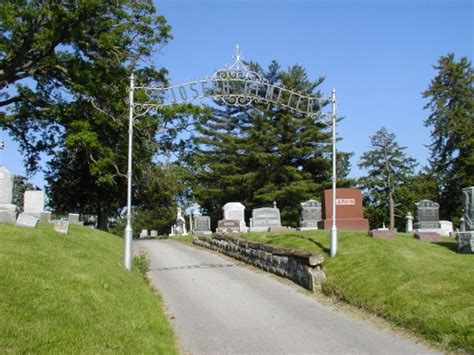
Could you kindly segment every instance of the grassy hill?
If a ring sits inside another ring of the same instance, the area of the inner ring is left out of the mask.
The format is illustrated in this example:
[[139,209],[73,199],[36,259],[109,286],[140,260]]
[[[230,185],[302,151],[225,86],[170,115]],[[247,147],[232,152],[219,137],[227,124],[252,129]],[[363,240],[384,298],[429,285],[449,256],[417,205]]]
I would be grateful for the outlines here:
[[460,254],[456,252],[456,241],[452,238],[444,238],[443,242],[435,244],[418,241],[410,235],[400,233],[395,240],[381,240],[369,238],[366,233],[339,231],[338,255],[334,258],[328,257],[329,239],[329,231],[306,231],[304,232],[272,233],[251,233],[243,234],[239,237],[288,248],[301,249],[321,253],[325,256],[324,269],[328,278],[323,287],[325,293],[335,295],[339,298],[384,317],[392,322],[448,349],[474,353],[474,254]]
[[122,239],[107,233],[76,225],[70,226],[70,235],[65,235],[54,232],[51,224],[40,224],[36,229],[30,229],[0,224],[0,353],[152,353],[177,353],[173,332],[164,315],[160,298],[150,288],[137,271],[127,273],[122,266]]

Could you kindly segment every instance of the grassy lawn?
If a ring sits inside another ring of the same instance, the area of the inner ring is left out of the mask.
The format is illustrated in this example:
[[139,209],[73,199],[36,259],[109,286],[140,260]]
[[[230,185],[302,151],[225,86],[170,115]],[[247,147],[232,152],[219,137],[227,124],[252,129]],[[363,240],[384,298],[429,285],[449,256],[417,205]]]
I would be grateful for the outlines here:
[[51,224],[40,224],[36,229],[30,229],[0,224],[0,353],[152,353],[173,354],[177,353],[174,334],[164,314],[159,296],[153,292],[137,271],[129,273],[122,266],[122,238],[81,226],[71,225],[69,235],[54,233]]
[[474,353],[474,255],[455,253],[456,243],[453,238],[444,238],[442,243],[432,244],[415,240],[411,235],[399,233],[395,240],[383,240],[373,239],[363,233],[339,231],[338,255],[334,258],[328,257],[329,239],[329,231],[305,231],[303,232],[271,233],[251,233],[243,234],[239,237],[288,248],[301,249],[321,253],[325,256],[324,270],[328,278],[323,287],[325,293],[334,295],[341,299],[375,313],[419,335],[448,349]]

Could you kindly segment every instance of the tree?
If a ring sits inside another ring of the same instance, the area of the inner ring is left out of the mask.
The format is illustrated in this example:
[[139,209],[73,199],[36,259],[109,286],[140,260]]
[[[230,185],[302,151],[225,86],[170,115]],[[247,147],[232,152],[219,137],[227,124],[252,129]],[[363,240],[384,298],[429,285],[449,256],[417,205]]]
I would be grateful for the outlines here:
[[[97,215],[99,228],[107,228],[108,217],[119,212],[125,203],[127,144],[127,99],[128,78],[132,70],[144,84],[166,82],[166,70],[141,65],[153,52],[170,39],[170,29],[163,16],[157,16],[151,1],[91,1],[72,2],[63,1],[47,2],[32,1],[17,3],[12,1],[1,3],[0,72],[1,105],[4,109],[2,124],[19,143],[25,157],[25,163],[29,171],[37,171],[40,153],[52,154],[46,173],[52,205],[59,212],[78,212]],[[135,123],[134,168],[136,176],[152,159],[158,147],[153,139],[169,114],[154,114]]]
[[457,61],[452,53],[439,58],[438,63],[434,68],[438,73],[432,80],[428,89],[422,93],[423,97],[429,100],[424,109],[430,109],[430,114],[424,124],[431,129],[432,142],[430,146],[431,152],[431,169],[438,183],[438,199],[441,217],[449,219],[453,216],[459,216],[461,212],[461,188],[474,185],[474,93],[473,80],[474,72],[470,62],[464,57]]
[[[245,205],[248,216],[253,208],[272,205],[275,200],[281,209],[282,222],[287,225],[297,227],[300,214],[300,202],[319,195],[324,187],[329,184],[331,173],[331,129],[320,120],[296,115],[279,108],[256,103],[243,107],[236,107],[217,102],[218,106],[213,111],[213,115],[197,123],[197,134],[193,139],[194,147],[189,153],[188,160],[196,177],[195,196],[198,203],[216,221],[222,216],[221,207],[228,201],[240,201]],[[322,96],[318,88],[324,78],[313,81],[309,80],[306,71],[300,65],[295,65],[285,70],[281,70],[277,62],[273,61],[265,72],[257,63],[249,63],[250,68],[275,85],[282,85],[308,95]],[[340,167],[348,172],[349,155],[344,158]]]
[[366,152],[362,155],[358,164],[359,167],[368,169],[366,176],[359,179],[359,183],[367,193],[365,198],[368,206],[366,211],[369,216],[370,222],[372,226],[380,226],[380,222],[384,223],[387,215],[387,206],[388,208],[389,225],[392,230],[395,228],[395,212],[400,195],[401,190],[407,182],[410,176],[414,175],[414,169],[417,164],[413,158],[406,156],[404,151],[407,147],[400,147],[396,141],[394,133],[390,133],[383,127],[370,137],[372,149]]

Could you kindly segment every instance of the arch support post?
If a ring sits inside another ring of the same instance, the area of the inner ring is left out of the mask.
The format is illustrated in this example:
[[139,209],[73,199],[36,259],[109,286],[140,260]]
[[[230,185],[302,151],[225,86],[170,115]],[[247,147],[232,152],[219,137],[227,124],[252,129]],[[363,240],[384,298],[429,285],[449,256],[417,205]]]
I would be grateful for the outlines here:
[[128,146],[128,158],[127,181],[127,202],[126,223],[126,227],[124,233],[124,267],[130,272],[132,268],[132,242],[133,238],[132,219],[132,150],[133,142],[134,98],[134,76],[132,72],[130,78],[129,101],[129,115]]
[[337,234],[336,217],[336,182],[337,178],[336,171],[336,91],[334,88],[332,91],[332,96],[331,100],[332,104],[332,223],[330,231],[330,256],[333,257],[337,254],[337,242],[338,238]]

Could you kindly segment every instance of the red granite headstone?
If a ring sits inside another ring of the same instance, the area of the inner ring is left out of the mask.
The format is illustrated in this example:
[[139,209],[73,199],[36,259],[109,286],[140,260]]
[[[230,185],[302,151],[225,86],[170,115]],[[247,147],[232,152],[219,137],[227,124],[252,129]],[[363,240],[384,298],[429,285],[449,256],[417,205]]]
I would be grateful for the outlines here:
[[219,220],[218,223],[217,228],[217,232],[240,232],[240,221],[238,220]]
[[[367,219],[363,218],[362,197],[360,189],[348,188],[336,188],[336,225],[339,230],[360,230],[369,231],[369,224]],[[332,224],[332,189],[328,189],[324,191],[323,197],[324,213],[323,220],[321,224],[322,229],[330,229]]]

